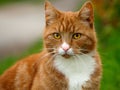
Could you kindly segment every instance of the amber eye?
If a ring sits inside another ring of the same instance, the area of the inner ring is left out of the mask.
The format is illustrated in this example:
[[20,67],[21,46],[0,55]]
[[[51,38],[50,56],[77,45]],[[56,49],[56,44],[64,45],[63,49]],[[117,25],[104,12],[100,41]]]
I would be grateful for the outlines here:
[[81,34],[80,33],[76,33],[74,34],[73,35],[73,39],[80,39],[81,38]]
[[60,39],[61,37],[59,33],[53,33],[54,38],[56,39]]

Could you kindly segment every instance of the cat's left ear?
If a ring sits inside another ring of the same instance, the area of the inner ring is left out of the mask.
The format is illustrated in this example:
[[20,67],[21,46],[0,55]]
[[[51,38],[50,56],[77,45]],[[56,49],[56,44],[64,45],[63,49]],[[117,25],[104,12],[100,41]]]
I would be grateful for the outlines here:
[[89,1],[85,3],[82,7],[79,12],[79,17],[82,22],[88,24],[92,29],[93,27],[94,21],[94,17],[93,6],[91,1]]
[[51,3],[47,1],[45,3],[45,12],[46,26],[52,25],[51,24],[59,17],[60,13],[55,7],[53,7]]

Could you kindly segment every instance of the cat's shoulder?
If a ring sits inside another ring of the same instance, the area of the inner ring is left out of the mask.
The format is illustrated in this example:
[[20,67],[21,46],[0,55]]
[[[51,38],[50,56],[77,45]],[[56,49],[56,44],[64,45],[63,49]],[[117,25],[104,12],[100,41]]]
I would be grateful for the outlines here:
[[5,70],[5,71],[2,75],[2,76],[6,76],[9,72],[9,74],[13,74],[16,75],[13,73],[20,72],[21,72],[22,69],[22,71],[30,69],[32,70],[36,68],[34,67],[37,67],[37,63],[36,65],[37,61],[39,61],[40,57],[44,54],[44,51],[42,51],[42,52],[34,54],[27,56],[24,58],[20,59],[13,64],[15,65],[12,65],[9,69]]
[[45,53],[44,51],[43,51],[39,53],[35,53],[25,57],[19,60],[18,63],[21,62],[25,62],[32,63],[40,59]]

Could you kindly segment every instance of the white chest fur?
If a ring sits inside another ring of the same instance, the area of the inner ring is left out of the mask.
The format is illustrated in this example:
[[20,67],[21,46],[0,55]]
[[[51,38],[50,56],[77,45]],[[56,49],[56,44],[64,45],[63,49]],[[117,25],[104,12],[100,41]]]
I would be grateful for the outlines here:
[[92,56],[84,55],[80,55],[67,59],[65,59],[65,58],[61,56],[57,56],[54,61],[55,68],[57,68],[60,72],[64,74],[69,81],[69,90],[82,90],[82,85],[84,85],[86,81],[88,81],[90,79],[90,75],[94,72],[96,63],[95,62],[94,58],[90,57]]

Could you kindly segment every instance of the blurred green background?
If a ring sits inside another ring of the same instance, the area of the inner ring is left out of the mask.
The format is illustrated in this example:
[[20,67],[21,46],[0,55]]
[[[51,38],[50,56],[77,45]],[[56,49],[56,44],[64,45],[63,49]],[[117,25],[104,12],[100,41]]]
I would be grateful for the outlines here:
[[98,48],[100,52],[102,60],[103,66],[103,74],[102,85],[101,90],[119,90],[120,88],[120,0],[93,0],[95,7],[95,24],[98,37],[99,41]]
[[[101,90],[119,90],[120,88],[120,53],[120,0],[92,0],[94,4],[95,10],[95,26],[97,34],[98,40],[98,49],[100,53],[102,59],[103,69],[103,77],[101,83]],[[5,60],[1,60],[0,65],[0,73],[1,75],[4,71],[5,70],[16,62],[16,60],[17,60],[26,56],[33,53],[40,52],[42,49],[42,41],[40,38],[37,42],[27,50],[20,55],[16,56],[10,56],[3,59]],[[3,4],[1,5],[8,3],[12,3],[8,0],[0,0],[0,4]],[[19,1],[28,1],[26,0],[10,0],[14,2]],[[79,6],[75,8],[79,8],[80,6],[81,5],[77,5]],[[41,0],[35,0],[38,2]]]

